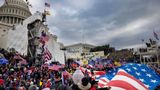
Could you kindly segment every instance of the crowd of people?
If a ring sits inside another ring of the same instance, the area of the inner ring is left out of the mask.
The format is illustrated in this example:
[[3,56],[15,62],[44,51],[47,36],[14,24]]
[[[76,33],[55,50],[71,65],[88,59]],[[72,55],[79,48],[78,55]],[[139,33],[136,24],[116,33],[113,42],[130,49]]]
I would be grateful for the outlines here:
[[[69,75],[72,75],[76,70],[76,68],[72,67],[66,67],[60,68],[57,70],[56,70],[48,69],[50,68],[46,65],[37,66],[26,64],[20,63],[21,60],[17,60],[20,59],[26,59],[26,56],[21,55],[20,54],[21,58],[15,58],[15,57],[17,54],[17,52],[13,50],[9,51],[2,49],[0,49],[0,58],[6,58],[9,62],[10,63],[0,65],[0,90],[41,90],[49,88],[47,89],[51,90],[81,90],[87,85],[85,84],[89,85],[87,90],[96,90],[97,86],[97,81],[93,80],[89,77],[85,77],[82,79],[82,83],[77,85],[75,84],[74,83],[72,79]],[[52,63],[60,66],[62,64],[56,63]],[[64,72],[69,73],[67,74],[65,74]],[[62,72],[63,73],[63,76],[62,77]],[[27,59],[26,62],[28,62]],[[63,77],[63,79],[61,78]]]
[[[97,81],[92,77],[86,74],[88,73],[83,73],[84,75],[78,83],[75,83],[72,77],[73,74],[76,70],[77,72],[77,67],[67,66],[62,65],[59,63],[52,63],[50,66],[54,65],[52,64],[62,67],[57,70],[49,69],[49,66],[46,64],[44,64],[40,66],[36,66],[33,64],[19,63],[22,61],[17,58],[14,57],[18,54],[17,53],[16,51],[9,51],[2,49],[0,49],[0,58],[6,58],[9,62],[10,63],[0,65],[0,90],[108,90],[110,89],[110,87],[104,88],[100,88],[98,89],[98,81]],[[115,66],[109,64],[104,67],[98,70],[101,70],[106,72],[114,68]],[[27,59],[26,56],[22,55],[20,55],[23,59]],[[27,63],[30,61],[26,60]],[[85,66],[87,67],[85,68],[91,68],[89,67]]]

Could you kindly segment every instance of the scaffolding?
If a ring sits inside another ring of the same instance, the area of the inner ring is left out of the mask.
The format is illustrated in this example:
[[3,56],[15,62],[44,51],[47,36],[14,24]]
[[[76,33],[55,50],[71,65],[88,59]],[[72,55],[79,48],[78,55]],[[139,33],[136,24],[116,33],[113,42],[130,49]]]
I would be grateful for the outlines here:
[[158,64],[156,65],[160,66],[160,58],[159,60],[160,56],[160,49],[157,42],[156,41],[152,41],[151,39],[150,43],[146,43],[147,47],[148,48],[142,48],[144,49],[141,48],[138,53],[140,57],[140,63],[143,64],[151,65],[152,64]]
[[42,22],[41,20],[36,20],[33,22],[29,24],[28,23],[27,29],[28,27],[28,51],[27,55],[28,55],[30,61],[29,62],[30,65],[40,65],[44,63],[43,60],[42,55],[43,57],[43,49],[40,45],[40,41],[41,33],[43,30],[48,30],[48,29],[47,25],[44,25],[44,21],[43,19],[44,19],[46,18],[42,17]]

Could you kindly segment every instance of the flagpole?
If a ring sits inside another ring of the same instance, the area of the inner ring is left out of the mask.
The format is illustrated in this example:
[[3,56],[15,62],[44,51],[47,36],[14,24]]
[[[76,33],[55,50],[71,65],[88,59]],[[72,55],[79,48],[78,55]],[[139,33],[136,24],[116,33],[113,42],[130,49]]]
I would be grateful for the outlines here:
[[[142,59],[142,55],[140,50],[140,60],[141,64],[143,64]],[[144,39],[141,39],[142,43],[140,44],[142,44],[141,49],[143,49],[143,47]]]
[[[160,65],[159,58],[158,52],[159,54],[158,42],[157,42],[156,43],[156,52],[157,60],[157,64]],[[155,31],[154,29],[153,32],[154,36],[156,40],[156,41],[159,41],[159,39],[158,35]]]
[[159,61],[159,57],[158,52],[159,54],[158,42],[156,44],[156,51],[157,61],[158,67],[160,65]]

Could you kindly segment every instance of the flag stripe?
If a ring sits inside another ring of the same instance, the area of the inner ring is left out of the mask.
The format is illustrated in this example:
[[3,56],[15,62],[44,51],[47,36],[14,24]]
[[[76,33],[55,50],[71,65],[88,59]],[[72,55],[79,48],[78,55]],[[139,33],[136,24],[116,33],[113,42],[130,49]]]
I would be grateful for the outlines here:
[[100,88],[104,88],[107,87],[106,84],[100,83],[98,83],[98,87]]
[[[127,90],[137,90],[137,88],[136,88],[129,83],[125,81],[119,80],[113,80],[106,85],[111,86],[113,86],[123,88]],[[140,90],[139,88],[138,90]]]
[[101,88],[107,87],[107,83],[110,81],[106,78],[104,77],[100,79],[99,78],[98,86]]
[[45,48],[45,50],[43,54],[43,58],[46,62],[47,61],[52,59],[52,55],[48,49],[49,48]]
[[123,70],[119,70],[119,71],[115,77],[106,85],[111,86],[113,86],[123,88],[127,90],[148,90],[147,87],[144,86],[143,83],[142,83],[139,81],[134,77],[130,75]]
[[133,78],[129,78],[125,76],[116,75],[112,80],[119,80],[127,82],[131,84],[132,86],[137,87],[138,90],[147,90],[147,88],[142,86],[140,83],[136,82]]
[[120,71],[120,72],[117,73],[117,75],[122,75],[134,80],[135,81],[136,81],[138,85],[140,84],[142,86],[147,89],[145,85],[143,83],[132,76],[128,74],[125,72]]

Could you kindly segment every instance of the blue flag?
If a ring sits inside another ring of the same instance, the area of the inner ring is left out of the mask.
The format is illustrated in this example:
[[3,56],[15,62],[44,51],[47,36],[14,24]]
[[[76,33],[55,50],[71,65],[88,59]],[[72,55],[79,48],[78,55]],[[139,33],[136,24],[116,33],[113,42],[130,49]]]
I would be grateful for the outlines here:
[[100,77],[98,79],[106,77],[106,78],[110,80],[115,76],[119,69],[123,69],[124,70],[128,72],[126,73],[128,73],[136,78],[146,85],[149,89],[150,90],[154,90],[156,86],[160,85],[160,75],[158,74],[153,70],[149,67],[143,64],[137,64],[132,63],[124,65],[123,65],[119,67],[109,71],[107,74]]

